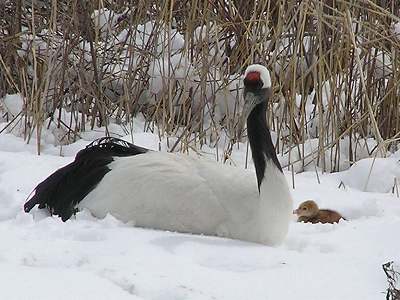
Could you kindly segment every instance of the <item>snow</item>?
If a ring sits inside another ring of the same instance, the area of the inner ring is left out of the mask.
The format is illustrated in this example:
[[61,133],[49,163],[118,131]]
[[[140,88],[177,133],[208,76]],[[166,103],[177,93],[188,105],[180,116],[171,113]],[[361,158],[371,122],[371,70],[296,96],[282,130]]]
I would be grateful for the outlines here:
[[10,119],[16,116],[21,112],[23,108],[23,104],[21,96],[18,94],[14,94],[10,95],[8,94],[2,99],[3,109],[10,115],[9,117]]
[[347,171],[343,177],[343,182],[351,187],[362,191],[386,193],[390,192],[393,188],[397,181],[400,186],[400,158],[369,158],[363,159],[357,162]]
[[[319,174],[321,184],[317,183],[315,171],[295,174],[293,196],[295,206],[307,199],[314,199],[320,207],[337,210],[348,220],[335,224],[308,224],[291,222],[288,236],[280,247],[272,247],[221,238],[165,232],[134,227],[123,223],[110,216],[100,219],[93,218],[88,211],[82,211],[74,218],[64,223],[58,218],[49,216],[45,211],[35,209],[29,214],[23,213],[22,206],[34,186],[56,169],[72,161],[76,152],[102,133],[102,129],[83,134],[83,139],[67,146],[56,146],[44,143],[42,155],[37,156],[34,142],[27,144],[19,137],[3,133],[0,137],[0,260],[1,297],[5,299],[53,299],[56,294],[58,299],[278,299],[384,299],[387,284],[381,265],[389,261],[399,260],[400,244],[397,238],[400,227],[400,199],[389,190],[394,175],[399,176],[398,154],[388,158],[377,158],[370,176],[367,191],[364,191],[365,179],[368,174],[372,159],[362,160],[346,171],[330,174]],[[139,145],[157,149],[161,143],[156,135],[140,132],[144,125],[138,120],[134,120],[133,140]],[[244,145],[232,155],[235,164],[243,167],[246,148]],[[291,174],[287,173],[286,178],[292,187]],[[132,140],[132,136],[123,136],[127,140]],[[118,132],[116,124],[112,131]],[[162,140],[162,149],[166,149]]]
[[393,25],[393,31],[395,35],[400,35],[400,22],[396,23]]

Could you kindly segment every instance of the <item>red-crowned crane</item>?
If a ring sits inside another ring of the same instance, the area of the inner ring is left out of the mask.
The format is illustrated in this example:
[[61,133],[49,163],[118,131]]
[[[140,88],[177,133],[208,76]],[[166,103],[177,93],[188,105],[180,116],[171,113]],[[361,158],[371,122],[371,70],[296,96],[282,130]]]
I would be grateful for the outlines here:
[[89,210],[96,217],[103,218],[109,213],[118,219],[127,222],[131,221],[137,226],[156,229],[198,234],[214,235],[271,245],[280,244],[286,236],[292,212],[292,200],[286,179],[279,163],[266,121],[267,103],[271,96],[271,82],[268,69],[261,65],[251,65],[245,70],[244,81],[244,104],[242,116],[247,123],[247,130],[256,172],[257,184],[253,172],[230,166],[225,166],[209,160],[196,158],[181,154],[156,152],[145,149],[114,138],[103,138],[94,142],[79,152],[73,162],[55,172],[37,186],[33,195],[25,204],[24,208],[27,213],[37,204],[41,208],[47,208],[51,213],[60,216],[64,222],[77,211],[84,208]]

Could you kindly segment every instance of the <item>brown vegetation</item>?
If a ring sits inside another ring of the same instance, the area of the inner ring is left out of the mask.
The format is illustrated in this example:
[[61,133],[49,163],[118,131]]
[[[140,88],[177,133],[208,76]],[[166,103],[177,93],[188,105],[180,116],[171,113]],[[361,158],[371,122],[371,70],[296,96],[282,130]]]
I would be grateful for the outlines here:
[[[352,1],[340,0],[289,0],[241,1],[237,0],[187,1],[141,1],[108,0],[89,1],[79,0],[65,1],[43,0],[34,1],[8,0],[0,3],[0,97],[8,93],[22,93],[24,100],[24,110],[18,117],[24,128],[27,140],[33,134],[39,135],[49,115],[73,140],[90,120],[90,126],[101,125],[107,126],[112,119],[128,127],[137,111],[143,111],[148,122],[147,131],[158,126],[160,136],[178,136],[169,146],[170,150],[196,148],[204,144],[225,146],[227,157],[238,138],[236,126],[240,95],[238,87],[230,91],[236,99],[235,109],[228,112],[223,120],[215,120],[211,113],[211,123],[204,122],[205,114],[210,114],[217,98],[212,96],[228,87],[230,75],[239,75],[247,65],[257,61],[266,64],[272,71],[275,99],[269,121],[278,135],[277,149],[281,154],[297,148],[302,164],[306,164],[304,142],[310,138],[318,138],[318,147],[311,159],[327,171],[338,171],[341,151],[339,142],[345,137],[350,137],[347,151],[350,162],[355,161],[360,141],[373,137],[379,145],[370,151],[383,151],[397,147],[400,135],[400,37],[394,33],[393,26],[400,21],[400,2],[396,0],[379,1],[375,0]],[[180,50],[194,67],[199,80],[191,83],[189,72],[178,80],[175,67],[170,58],[174,51],[168,42],[161,53],[157,52],[157,39],[171,40],[170,28],[174,28],[184,36],[185,44]],[[145,92],[149,85],[149,71],[155,59],[165,59],[166,70],[162,70],[162,90],[149,102]],[[149,21],[156,21],[145,47],[137,48],[128,41],[138,35],[134,28]],[[102,30],[95,18],[91,18],[92,12],[106,8],[115,12]],[[60,107],[69,109],[73,116],[68,124],[58,119],[57,114]],[[127,38],[116,43],[115,34],[128,30]],[[314,106],[312,113],[313,123],[307,118],[306,107],[311,102]],[[196,37],[195,29],[202,25],[201,39]],[[222,131],[228,134],[229,142],[220,140]],[[128,70],[120,70],[114,66],[122,62]]]

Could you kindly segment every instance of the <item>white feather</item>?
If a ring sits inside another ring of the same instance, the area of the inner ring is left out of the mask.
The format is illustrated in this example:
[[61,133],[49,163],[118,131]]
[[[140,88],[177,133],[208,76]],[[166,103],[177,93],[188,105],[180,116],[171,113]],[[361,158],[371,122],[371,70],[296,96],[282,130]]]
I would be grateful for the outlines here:
[[281,243],[287,235],[292,214],[293,208],[293,202],[285,176],[275,165],[272,160],[267,159],[265,173],[260,188],[260,193],[261,199],[259,211],[260,213],[259,219],[261,223],[259,227],[261,231],[262,243],[272,245]]
[[290,215],[292,210],[290,194],[283,174],[271,163],[266,169],[265,180],[261,186],[261,199],[258,195],[255,173],[230,166],[224,166],[211,161],[177,154],[154,152],[128,157],[116,158],[110,165],[111,171],[107,173],[94,190],[81,201],[79,207],[88,209],[94,216],[104,218],[108,212],[124,222],[133,221],[137,226],[158,229],[198,234],[215,235],[272,245],[280,243],[286,234]]

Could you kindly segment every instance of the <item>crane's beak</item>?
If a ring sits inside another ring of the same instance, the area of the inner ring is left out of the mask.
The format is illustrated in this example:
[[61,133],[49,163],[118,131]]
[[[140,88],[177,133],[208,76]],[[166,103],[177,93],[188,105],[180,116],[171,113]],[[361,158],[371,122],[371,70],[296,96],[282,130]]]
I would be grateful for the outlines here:
[[257,105],[264,101],[268,103],[271,93],[270,87],[266,89],[263,89],[264,94],[255,93],[251,91],[249,91],[245,92],[244,99],[244,104],[239,122],[239,129],[242,130],[244,129],[245,125],[250,114],[256,105]]
[[242,131],[244,130],[247,120],[250,114],[253,109],[257,104],[259,100],[258,99],[252,92],[246,92],[244,98],[244,106],[243,106],[241,115],[239,120],[238,127],[239,130]]

